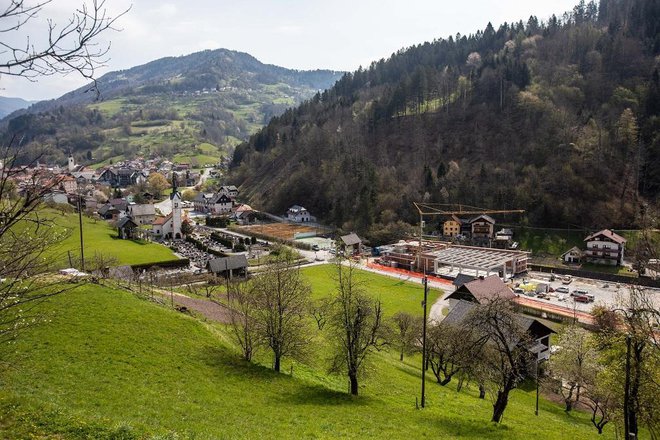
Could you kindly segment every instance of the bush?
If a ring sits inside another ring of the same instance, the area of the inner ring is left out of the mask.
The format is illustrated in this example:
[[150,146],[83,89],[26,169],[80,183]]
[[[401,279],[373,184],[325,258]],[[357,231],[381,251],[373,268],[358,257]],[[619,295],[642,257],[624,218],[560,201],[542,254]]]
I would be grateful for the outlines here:
[[210,227],[215,227],[224,228],[228,226],[229,222],[227,218],[225,217],[217,217],[207,216],[206,219],[206,225]]
[[233,241],[224,237],[219,234],[215,232],[211,234],[211,238],[216,241],[220,243],[225,247],[231,249],[234,245]]
[[242,243],[236,243],[233,248],[234,252],[242,252],[246,251],[246,248],[244,244]]

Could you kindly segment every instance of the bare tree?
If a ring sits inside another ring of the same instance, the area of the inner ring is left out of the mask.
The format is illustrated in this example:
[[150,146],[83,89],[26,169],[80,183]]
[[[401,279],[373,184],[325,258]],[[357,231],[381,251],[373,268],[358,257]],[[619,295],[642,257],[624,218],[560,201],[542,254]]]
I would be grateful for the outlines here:
[[[17,155],[10,143],[0,154],[0,343],[13,339],[21,329],[34,322],[34,318],[30,314],[33,305],[44,299],[70,289],[76,285],[62,284],[62,280],[48,274],[57,258],[52,255],[46,252],[67,236],[69,232],[56,225],[53,218],[40,210],[44,196],[59,184],[59,180],[41,170],[28,173],[25,169],[16,167]],[[20,189],[16,184],[16,180],[21,180]]]
[[660,311],[654,301],[653,293],[643,288],[633,286],[619,301],[618,306],[607,316],[613,316],[617,319],[602,320],[598,322],[610,327],[599,328],[598,334],[603,362],[608,370],[616,373],[609,383],[610,387],[617,390],[620,400],[625,436],[637,438],[640,425],[644,425],[653,438],[658,438],[660,427],[660,403],[657,398],[660,393],[660,342],[658,338],[658,328],[660,328]]
[[[0,74],[23,77],[33,81],[40,77],[75,72],[88,79],[94,80],[95,70],[106,63],[110,45],[98,42],[100,35],[109,30],[116,30],[115,25],[118,19],[125,14],[127,10],[114,17],[109,16],[105,7],[105,0],[94,0],[90,2],[84,1],[65,23],[56,23],[51,19],[47,19],[47,34],[39,38],[26,36],[24,44],[12,44],[8,42],[10,38],[0,38]],[[46,0],[31,2],[23,0],[10,0],[6,6],[0,9],[0,35],[8,36],[23,32],[28,22],[37,20],[44,7],[53,0]],[[94,81],[93,89],[97,88]]]
[[331,320],[334,337],[338,345],[337,351],[330,370],[337,373],[342,372],[347,373],[350,383],[350,394],[358,395],[358,381],[365,365],[365,361],[372,352],[385,344],[382,334],[382,311],[380,301],[368,296],[358,278],[356,264],[351,260],[347,260],[346,266],[339,260],[337,264],[336,281],[336,295],[334,299]]
[[314,319],[317,325],[318,330],[323,330],[327,322],[328,316],[331,311],[331,307],[332,303],[330,298],[323,298],[318,300],[310,302],[310,313]]
[[397,312],[392,318],[396,332],[395,335],[396,341],[399,347],[400,357],[400,361],[404,361],[404,354],[410,354],[416,351],[418,346],[418,342],[420,338],[421,330],[421,320],[408,313],[402,312]]
[[427,359],[430,367],[435,376],[438,383],[443,386],[447,385],[455,374],[466,370],[475,359],[485,340],[483,336],[479,337],[468,326],[457,326],[441,322],[429,327],[427,338]]
[[230,324],[235,341],[240,345],[243,359],[247,361],[251,361],[252,357],[260,342],[257,323],[255,319],[257,312],[257,304],[255,294],[254,285],[252,281],[245,281],[241,282],[233,282],[229,285],[228,298],[228,303],[230,314]]
[[595,381],[585,392],[583,400],[584,404],[590,408],[592,414],[591,421],[594,426],[598,431],[601,435],[604,428],[614,417],[621,405],[620,397],[617,392],[616,387],[611,386],[612,382],[607,377],[609,372],[601,367],[598,372]]
[[277,259],[266,271],[254,279],[254,288],[257,307],[255,315],[261,336],[273,353],[274,359],[273,367],[275,371],[280,371],[281,359],[286,356],[299,357],[303,355],[308,341],[307,323],[306,318],[311,289],[307,282],[301,276],[299,268],[293,265],[290,259],[283,257]]
[[500,299],[494,300],[474,307],[467,319],[465,324],[486,337],[480,358],[484,364],[480,370],[484,377],[480,378],[490,391],[493,398],[493,410],[492,421],[499,423],[507,406],[510,393],[526,375],[528,366],[533,363],[530,351],[531,339],[528,334],[519,324],[512,306],[508,301]]
[[206,275],[192,277],[187,281],[186,287],[189,292],[194,295],[201,296],[211,299],[215,297],[218,292],[222,290],[222,285],[218,283],[217,277],[211,274],[204,274]]
[[559,392],[563,398],[566,412],[571,411],[580,400],[581,394],[586,388],[593,388],[597,367],[597,350],[589,332],[577,326],[570,326],[563,329],[559,335],[557,344],[558,350],[549,360],[550,375],[556,379],[554,390]]

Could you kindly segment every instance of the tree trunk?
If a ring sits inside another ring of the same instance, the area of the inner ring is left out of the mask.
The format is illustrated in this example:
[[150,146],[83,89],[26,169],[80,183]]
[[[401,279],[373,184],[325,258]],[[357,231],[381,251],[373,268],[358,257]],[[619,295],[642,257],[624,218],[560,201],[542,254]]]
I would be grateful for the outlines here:
[[446,376],[442,381],[439,381],[440,385],[443,386],[447,385],[451,380],[452,376],[453,375],[448,375],[450,376]]
[[502,417],[508,403],[508,397],[509,391],[505,389],[502,391],[498,391],[496,403],[493,406],[494,409],[493,414],[491,421],[498,423],[500,423]]
[[280,356],[276,354],[275,356],[274,367],[274,371],[279,372],[280,372]]
[[355,374],[351,374],[349,375],[350,383],[351,394],[357,396],[358,394],[358,380],[356,375]]
[[570,412],[573,408],[572,400],[568,399],[565,399],[565,412]]
[[479,384],[479,398],[481,399],[485,399],[486,390],[484,385],[483,384]]
[[400,354],[400,361],[403,361],[404,359],[404,352],[402,347]]

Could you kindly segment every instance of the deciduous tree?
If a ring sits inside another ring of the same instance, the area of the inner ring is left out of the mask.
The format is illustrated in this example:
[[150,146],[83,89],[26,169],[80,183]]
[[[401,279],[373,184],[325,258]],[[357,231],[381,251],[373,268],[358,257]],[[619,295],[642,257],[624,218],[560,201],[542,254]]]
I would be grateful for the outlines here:
[[363,374],[366,360],[372,352],[382,346],[385,342],[382,337],[383,326],[381,304],[379,300],[371,298],[366,292],[363,285],[358,278],[358,270],[355,263],[348,259],[345,266],[340,259],[336,266],[336,295],[334,299],[331,321],[334,339],[337,344],[337,351],[331,367],[331,372],[345,372],[348,376],[350,383],[350,393],[358,396],[359,389],[358,385],[359,377]]
[[308,327],[306,319],[311,288],[307,282],[302,278],[299,268],[293,264],[291,260],[284,256],[276,259],[264,273],[255,278],[253,287],[256,304],[256,311],[255,316],[260,334],[268,347],[272,350],[274,359],[273,366],[275,371],[280,371],[282,357],[290,356],[295,358],[303,355],[308,342]]

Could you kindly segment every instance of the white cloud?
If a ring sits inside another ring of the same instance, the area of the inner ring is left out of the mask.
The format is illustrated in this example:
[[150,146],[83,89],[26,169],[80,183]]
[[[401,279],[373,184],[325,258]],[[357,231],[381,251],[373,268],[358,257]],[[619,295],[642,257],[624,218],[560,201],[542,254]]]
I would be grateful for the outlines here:
[[[116,25],[123,31],[104,33],[102,43],[112,41],[109,68],[100,71],[124,69],[166,56],[177,56],[205,49],[225,48],[247,52],[264,62],[297,69],[329,68],[339,70],[351,70],[364,66],[401,48],[457,33],[468,34],[484,28],[489,20],[496,28],[504,21],[526,20],[533,13],[543,20],[553,13],[559,15],[572,8],[576,0],[500,0],[472,0],[468,2],[450,2],[446,0],[332,0],[240,0],[198,0],[194,2],[179,0],[107,0],[108,14],[114,16],[132,5],[132,9]],[[0,95],[23,97],[27,99],[52,98],[84,84],[84,80],[76,76],[43,78],[36,84],[3,76],[0,80]],[[85,1],[89,4],[90,0],[53,0],[39,17],[40,22],[32,24],[11,39],[3,33],[3,42],[24,41],[28,35],[34,38],[43,34],[43,18],[52,17],[61,23]]]

